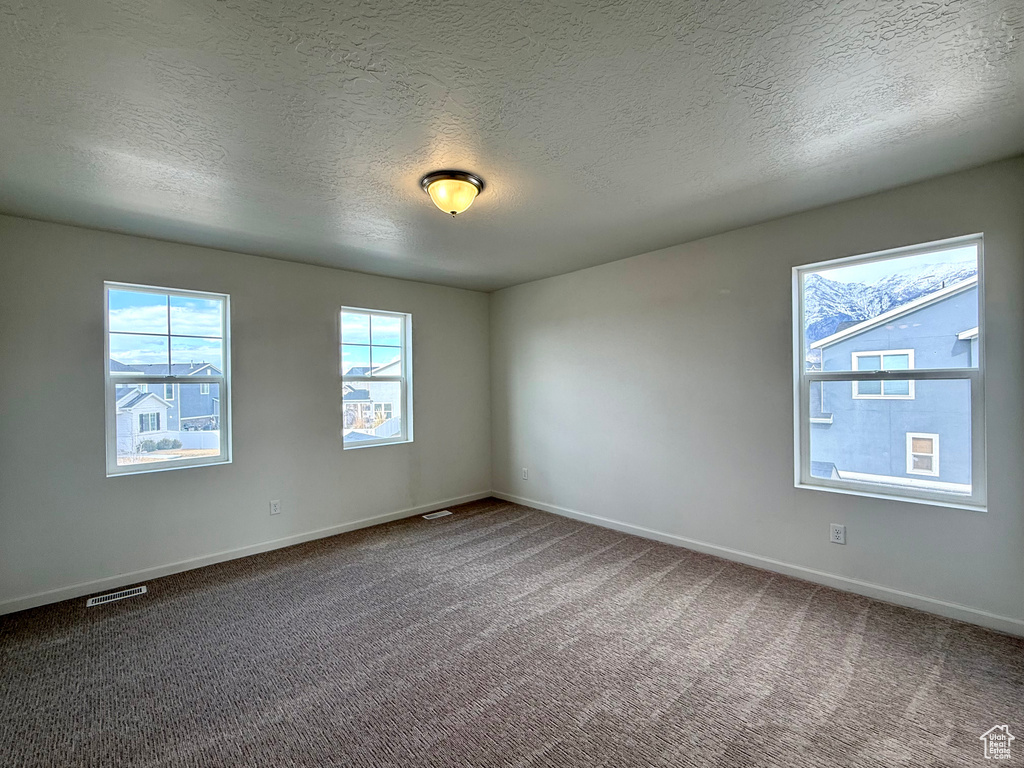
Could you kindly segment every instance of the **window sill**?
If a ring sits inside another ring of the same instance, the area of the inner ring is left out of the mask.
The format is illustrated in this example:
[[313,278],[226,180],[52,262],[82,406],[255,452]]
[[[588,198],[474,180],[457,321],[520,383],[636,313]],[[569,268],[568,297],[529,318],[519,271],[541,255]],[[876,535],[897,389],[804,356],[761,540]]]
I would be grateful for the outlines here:
[[219,458],[210,461],[182,464],[177,464],[170,466],[156,466],[151,468],[141,469],[119,469],[113,472],[108,469],[106,476],[109,478],[131,476],[186,469],[193,469],[214,466],[227,465],[232,463],[232,459],[228,458]]
[[910,497],[863,490],[858,490],[819,485],[812,485],[797,482],[794,487],[801,489],[855,496],[908,503],[962,510],[974,512],[987,512],[987,507],[960,502],[923,498]]
[[345,445],[343,437],[343,450],[354,450],[366,448],[378,447],[396,445],[408,444],[413,442],[412,438],[408,439],[373,441],[360,441],[351,445]]

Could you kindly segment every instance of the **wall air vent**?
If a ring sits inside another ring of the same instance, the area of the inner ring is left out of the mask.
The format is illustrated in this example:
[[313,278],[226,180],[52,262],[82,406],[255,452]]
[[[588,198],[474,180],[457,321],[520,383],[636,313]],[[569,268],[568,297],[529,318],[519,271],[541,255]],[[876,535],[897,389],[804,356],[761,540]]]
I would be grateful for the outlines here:
[[453,514],[448,510],[442,510],[426,514],[422,516],[424,519],[431,520],[446,516]]
[[91,607],[144,594],[148,591],[146,586],[139,586],[87,599],[86,607]]

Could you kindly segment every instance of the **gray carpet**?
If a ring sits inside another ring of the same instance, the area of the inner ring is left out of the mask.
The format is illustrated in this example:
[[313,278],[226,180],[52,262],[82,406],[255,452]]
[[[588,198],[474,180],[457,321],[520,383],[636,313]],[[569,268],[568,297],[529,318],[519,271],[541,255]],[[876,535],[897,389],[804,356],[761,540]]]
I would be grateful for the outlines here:
[[456,508],[456,514],[433,522],[415,518],[149,582],[149,595],[93,609],[76,600],[0,618],[0,766],[587,766],[864,766],[985,765],[979,734],[1000,723],[1021,734],[1013,760],[1024,761],[1024,641],[491,499]]

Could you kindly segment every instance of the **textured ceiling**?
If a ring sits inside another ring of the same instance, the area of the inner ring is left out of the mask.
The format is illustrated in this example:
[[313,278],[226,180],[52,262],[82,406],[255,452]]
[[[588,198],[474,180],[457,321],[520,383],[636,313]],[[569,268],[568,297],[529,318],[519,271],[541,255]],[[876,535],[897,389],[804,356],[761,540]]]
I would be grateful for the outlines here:
[[[324,0],[0,0],[0,211],[377,273],[487,290],[597,264],[749,223],[1024,152],[1024,4],[1017,0],[651,0],[590,2],[481,0],[334,2]],[[444,166],[480,173],[489,185],[470,211],[455,221],[435,209],[416,183],[421,175]]]

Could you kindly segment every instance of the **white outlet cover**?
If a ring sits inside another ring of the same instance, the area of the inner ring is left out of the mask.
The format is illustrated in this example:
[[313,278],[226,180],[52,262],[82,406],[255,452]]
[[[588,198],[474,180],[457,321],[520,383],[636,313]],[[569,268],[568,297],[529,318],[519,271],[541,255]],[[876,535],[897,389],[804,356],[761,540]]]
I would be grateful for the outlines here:
[[830,524],[830,541],[833,543],[846,545],[846,534],[845,525],[835,524]]
[[275,500],[270,502],[270,515],[277,515],[281,513],[281,500]]

